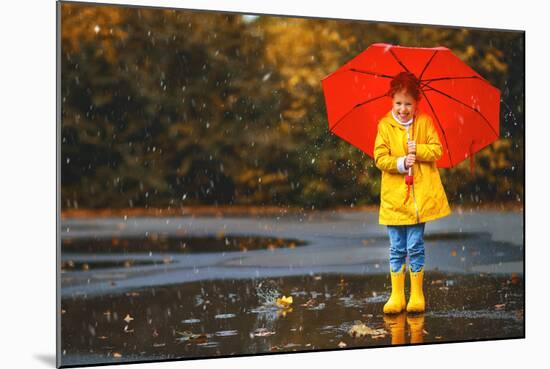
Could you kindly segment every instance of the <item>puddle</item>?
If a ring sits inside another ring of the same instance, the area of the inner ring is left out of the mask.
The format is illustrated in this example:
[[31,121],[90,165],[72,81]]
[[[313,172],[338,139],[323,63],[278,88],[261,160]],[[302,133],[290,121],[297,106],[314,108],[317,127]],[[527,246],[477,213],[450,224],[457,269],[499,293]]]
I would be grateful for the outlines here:
[[[388,275],[346,275],[298,276],[269,279],[218,280],[190,282],[177,285],[136,290],[130,293],[92,297],[65,297],[61,304],[62,365],[69,365],[156,360],[175,358],[191,358],[274,352],[304,351],[345,347],[375,347],[402,344],[524,337],[523,278],[516,275],[507,276],[447,274],[439,272],[426,272],[425,292],[427,303],[427,313],[419,315],[384,316],[381,311],[391,288]],[[273,303],[281,296],[293,296],[292,304],[282,307]]]
[[168,264],[173,261],[169,259],[161,260],[137,260],[129,259],[127,260],[119,260],[97,261],[91,260],[85,261],[64,260],[61,264],[61,271],[63,272],[67,271],[86,270],[104,269],[115,268],[129,268],[135,266],[160,265],[164,264]]
[[293,248],[307,244],[304,240],[247,236],[192,237],[166,237],[161,234],[154,233],[145,238],[110,238],[106,239],[86,238],[80,238],[76,239],[68,238],[62,240],[62,253],[119,253],[160,252],[195,253],[242,252],[257,250],[273,250],[281,248]]

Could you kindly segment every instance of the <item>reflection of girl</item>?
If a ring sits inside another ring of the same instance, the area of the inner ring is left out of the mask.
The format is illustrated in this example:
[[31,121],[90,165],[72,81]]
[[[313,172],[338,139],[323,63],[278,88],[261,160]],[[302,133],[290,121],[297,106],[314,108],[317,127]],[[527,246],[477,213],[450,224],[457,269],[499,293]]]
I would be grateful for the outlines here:
[[[409,256],[411,284],[411,295],[406,308],[408,312],[421,312],[425,310],[425,303],[422,287],[425,255],[423,236],[426,222],[450,215],[450,210],[436,164],[442,153],[442,147],[430,116],[417,111],[417,105],[420,98],[419,80],[412,73],[402,72],[392,79],[389,94],[392,98],[392,109],[380,120],[374,148],[375,165],[382,171],[381,196],[379,223],[387,226],[390,243],[390,268],[392,291],[390,298],[384,307],[384,313],[398,313],[405,309],[404,283],[406,257]],[[414,169],[414,183],[408,182]],[[405,173],[410,176],[406,181]]]

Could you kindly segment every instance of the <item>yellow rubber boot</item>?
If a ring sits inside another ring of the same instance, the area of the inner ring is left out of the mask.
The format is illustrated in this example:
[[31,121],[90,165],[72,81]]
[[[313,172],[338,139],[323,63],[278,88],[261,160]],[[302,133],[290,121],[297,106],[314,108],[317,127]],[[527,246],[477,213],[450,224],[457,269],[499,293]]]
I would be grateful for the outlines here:
[[424,268],[417,272],[410,271],[411,289],[410,298],[406,308],[407,312],[414,313],[419,313],[425,311],[425,301],[423,291],[423,284]]
[[392,272],[390,267],[391,282],[392,290],[391,295],[389,299],[386,303],[383,308],[383,312],[386,314],[397,314],[405,309],[406,303],[404,291],[405,273],[405,264],[403,264],[399,272]]

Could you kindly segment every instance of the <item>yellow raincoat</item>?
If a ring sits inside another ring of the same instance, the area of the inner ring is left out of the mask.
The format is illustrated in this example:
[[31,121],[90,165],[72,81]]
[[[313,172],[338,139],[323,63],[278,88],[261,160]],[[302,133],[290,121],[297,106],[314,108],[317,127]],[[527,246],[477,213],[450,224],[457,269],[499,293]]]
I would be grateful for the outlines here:
[[406,203],[407,186],[405,182],[405,174],[399,173],[397,166],[398,158],[407,155],[407,129],[393,118],[391,110],[380,120],[374,148],[374,158],[376,167],[382,171],[381,190],[381,201],[379,215],[379,223],[385,225],[411,225],[433,220],[449,215],[451,212],[436,164],[437,160],[442,157],[442,147],[430,116],[418,111],[412,126],[413,134],[411,139],[416,140],[416,161],[413,167],[414,184],[411,188],[410,196]]

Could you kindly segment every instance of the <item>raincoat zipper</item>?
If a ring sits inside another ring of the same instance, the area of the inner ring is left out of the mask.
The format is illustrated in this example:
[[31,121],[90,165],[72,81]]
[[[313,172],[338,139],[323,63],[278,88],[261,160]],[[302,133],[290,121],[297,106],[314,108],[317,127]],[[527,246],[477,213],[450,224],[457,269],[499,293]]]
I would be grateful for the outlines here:
[[[414,182],[413,180],[412,189],[412,195],[415,208],[416,218],[417,224],[419,224],[419,215],[418,208],[415,196],[414,186]],[[407,129],[407,141],[411,140],[410,139],[409,129],[412,129],[412,123]]]

